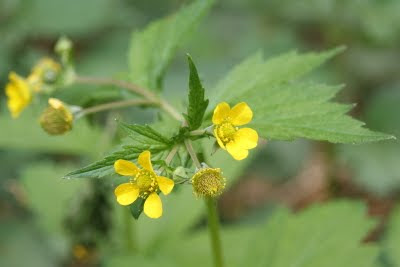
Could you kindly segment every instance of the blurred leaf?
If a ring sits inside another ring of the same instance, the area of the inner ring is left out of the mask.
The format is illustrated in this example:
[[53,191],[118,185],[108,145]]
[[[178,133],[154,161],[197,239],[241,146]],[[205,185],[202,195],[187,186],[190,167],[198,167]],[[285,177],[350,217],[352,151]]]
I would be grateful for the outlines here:
[[[24,13],[24,21],[36,34],[47,35],[60,35],[60,33],[69,34],[83,34],[100,28],[112,23],[114,18],[113,13],[122,10],[118,8],[118,3],[110,0],[89,0],[85,1],[73,0],[68,1],[58,0],[54,0],[50,1],[46,0],[35,0],[33,1],[28,1],[29,12]],[[93,11],[95,7],[96,12]]]
[[5,221],[3,220],[0,225],[1,244],[0,255],[0,266],[29,266],[52,267],[58,265],[57,259],[54,256],[52,249],[49,245],[44,237],[40,235],[35,226],[30,223],[25,222],[23,223],[16,221]]
[[[357,184],[370,192],[374,193],[381,196],[392,194],[400,190],[400,144],[397,140],[383,144],[371,144],[360,146],[342,146],[338,147],[338,158],[352,171],[352,177]],[[386,88],[374,96],[366,105],[365,117],[368,123],[381,130],[400,134],[400,118],[398,115],[398,104],[400,100],[400,92],[398,86],[393,88]]]
[[372,193],[382,196],[392,194],[400,189],[400,167],[399,163],[400,159],[400,147],[398,143],[391,142],[390,144],[372,144],[354,147],[339,147],[338,152],[340,160],[352,171],[352,178],[358,185]]
[[387,226],[387,230],[385,233],[385,237],[382,245],[384,256],[388,262],[388,266],[400,266],[400,255],[399,251],[400,237],[400,206],[397,206],[393,211],[389,222]]
[[21,175],[21,181],[27,194],[28,204],[32,210],[41,227],[50,233],[62,233],[62,222],[65,209],[68,209],[68,203],[80,193],[84,191],[87,185],[85,181],[78,181],[62,179],[63,174],[64,174],[73,168],[72,166],[60,166],[50,162],[44,162],[29,166],[22,170]]
[[80,182],[76,181],[61,179],[62,175],[71,169],[71,166],[59,166],[49,163],[41,163],[27,167],[21,172],[21,180],[27,195],[27,201],[34,215],[35,220],[41,228],[41,230],[47,234],[54,250],[61,254],[66,253],[68,248],[66,244],[67,240],[64,235],[63,224],[65,210],[69,209],[69,203],[87,188],[87,184],[83,181]]
[[[226,266],[261,266],[280,267],[295,266],[336,267],[373,266],[378,252],[378,246],[361,244],[361,241],[375,223],[366,217],[366,210],[363,204],[346,201],[338,201],[329,203],[316,205],[298,214],[293,214],[285,209],[277,210],[267,221],[264,225],[253,225],[224,228],[221,234],[223,244]],[[207,231],[202,232],[188,237],[178,246],[187,248],[182,255],[175,247],[170,247],[170,253],[174,253],[176,259],[181,261],[179,266],[186,266],[193,262],[202,262],[198,266],[211,266],[211,251]]]
[[109,255],[109,257],[106,257],[104,264],[105,267],[116,267],[114,266],[123,267],[132,267],[133,262],[135,266],[146,267],[176,267],[175,262],[169,257],[165,255],[159,255],[150,257],[146,257],[143,255],[124,254],[118,253],[120,254]]
[[195,27],[213,4],[214,0],[198,0],[183,8],[173,16],[169,16],[163,19],[153,22],[143,30],[134,32],[129,51],[129,59],[131,78],[132,81],[144,87],[154,90],[161,90],[163,77],[167,67],[175,53],[178,47],[182,43],[184,39]]
[[187,111],[187,115],[186,118],[188,122],[190,130],[196,130],[201,126],[203,119],[204,114],[207,108],[209,100],[204,98],[205,91],[201,83],[195,64],[194,64],[190,55],[188,55],[189,71],[190,69],[189,80],[189,103]]
[[330,86],[308,82],[297,81],[298,79],[344,49],[342,47],[322,53],[309,53],[301,55],[292,52],[276,57],[265,62],[262,58],[261,54],[257,54],[247,59],[236,67],[211,91],[215,93],[214,97],[209,97],[212,101],[209,107],[214,108],[218,102],[226,101],[233,105],[242,101],[247,102],[254,112],[254,120],[249,126],[255,128],[261,136],[267,139],[290,140],[303,137],[318,140],[324,140],[336,143],[362,143],[394,138],[393,136],[371,131],[362,127],[364,123],[358,121],[345,114],[350,110],[351,106],[335,103],[327,102],[340,90],[341,86]]
[[139,154],[145,150],[149,150],[152,154],[152,160],[156,160],[162,158],[166,151],[171,148],[172,144],[170,140],[163,136],[147,125],[144,126],[135,124],[131,125],[121,123],[121,125],[128,133],[128,137],[124,138],[127,145],[122,145],[119,149],[103,159],[78,170],[69,173],[64,177],[69,178],[100,178],[114,173],[114,162],[119,159],[132,160],[137,160]]
[[90,127],[83,119],[74,124],[74,127],[72,131],[62,136],[50,136],[43,131],[38,122],[38,117],[34,117],[30,112],[32,110],[27,110],[17,119],[12,119],[8,112],[3,111],[0,117],[0,123],[1,127],[0,136],[0,149],[23,149],[40,152],[67,154],[84,155],[93,156],[98,154],[100,149],[99,142],[101,142],[101,135],[98,129],[94,127]]

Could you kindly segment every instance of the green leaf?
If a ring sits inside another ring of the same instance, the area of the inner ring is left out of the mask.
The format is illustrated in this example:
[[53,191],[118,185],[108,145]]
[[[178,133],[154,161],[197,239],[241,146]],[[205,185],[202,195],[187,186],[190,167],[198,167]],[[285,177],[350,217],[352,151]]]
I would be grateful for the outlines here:
[[80,193],[88,189],[86,181],[74,181],[61,179],[62,175],[73,168],[72,166],[62,165],[56,165],[50,162],[43,162],[24,168],[21,173],[21,182],[25,191],[27,200],[30,209],[34,216],[35,221],[40,228],[41,232],[45,233],[52,248],[54,253],[59,256],[67,256],[69,248],[68,240],[65,235],[64,223],[65,215],[65,211],[71,207],[71,203]]
[[134,203],[130,205],[130,210],[133,217],[137,220],[139,218],[143,211],[145,199],[141,198],[138,198]]
[[190,130],[194,130],[198,129],[201,125],[203,120],[204,114],[207,108],[209,101],[208,99],[205,99],[205,91],[201,83],[195,64],[194,64],[190,55],[187,54],[190,73],[189,80],[189,98],[188,96],[189,102],[186,118],[188,122]]
[[[359,202],[341,201],[331,202],[331,203],[315,205],[300,213],[292,213],[285,209],[279,209],[272,214],[264,224],[258,225],[252,224],[226,227],[222,229],[221,237],[224,250],[224,257],[226,266],[254,266],[285,267],[289,266],[306,267],[336,267],[373,266],[379,250],[377,246],[362,244],[362,240],[368,232],[375,224],[374,220],[366,218],[366,207]],[[180,262],[182,266],[188,266],[192,262],[201,262],[203,266],[209,266],[212,262],[211,249],[210,251],[208,234],[206,230],[192,235],[179,243],[181,247],[187,248],[184,254],[178,257],[179,252],[172,246],[169,255],[173,254]]]
[[120,123],[121,127],[127,131],[128,135],[123,142],[129,144],[122,145],[119,149],[103,159],[78,170],[72,172],[66,175],[65,178],[100,178],[114,173],[114,169],[113,166],[115,161],[119,159],[132,160],[136,160],[141,152],[147,150],[152,153],[152,160],[157,160],[163,158],[166,151],[171,148],[173,143],[168,139],[147,125],[144,126],[135,124],[131,125]]
[[139,138],[141,136],[150,140],[165,144],[166,145],[172,145],[172,141],[166,137],[159,133],[153,129],[148,125],[144,125],[134,124],[131,125],[120,122],[120,126],[127,131],[127,133],[131,136],[135,138]]
[[[219,102],[226,101],[232,105],[244,101],[248,103],[254,113],[253,120],[249,126],[257,130],[260,136],[267,139],[288,140],[299,138],[304,138],[329,141],[335,143],[362,143],[394,138],[393,136],[377,132],[374,132],[362,127],[363,123],[352,118],[346,114],[353,106],[329,102],[341,88],[341,86],[330,86],[318,83],[302,81],[298,79],[344,49],[338,48],[322,53],[314,53],[298,54],[294,52],[287,53],[266,61],[263,60],[261,53],[250,57],[233,69],[211,92],[215,92],[209,107],[214,108]],[[211,118],[211,110],[206,117]]]
[[167,67],[175,53],[179,45],[183,42],[185,37],[190,33],[210,8],[214,1],[212,0],[198,0],[183,8],[175,14],[154,22],[149,25],[142,31],[137,31],[133,33],[129,51],[129,60],[131,80],[141,86],[154,90],[160,90],[162,86],[162,80]]

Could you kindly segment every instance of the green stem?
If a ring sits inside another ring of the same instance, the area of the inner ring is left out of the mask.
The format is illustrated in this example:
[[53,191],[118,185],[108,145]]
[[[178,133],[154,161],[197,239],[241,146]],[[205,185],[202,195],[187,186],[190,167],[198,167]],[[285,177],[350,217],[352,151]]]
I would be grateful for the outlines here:
[[81,84],[102,85],[110,85],[115,86],[126,89],[138,95],[142,96],[153,104],[158,106],[176,120],[180,121],[184,120],[183,116],[167,101],[159,98],[158,96],[148,89],[129,82],[118,80],[107,78],[92,77],[76,76],[75,79],[75,83]]
[[139,99],[131,99],[127,100],[111,102],[90,107],[82,110],[77,113],[76,118],[79,118],[86,115],[103,111],[115,109],[132,106],[145,105],[150,105],[154,104],[154,103],[147,100]]
[[191,141],[189,139],[185,139],[184,142],[186,149],[188,152],[193,162],[198,169],[202,168],[201,167],[201,165],[197,157],[192,145]]
[[207,197],[205,200],[207,208],[208,220],[208,225],[209,231],[212,250],[214,262],[214,266],[217,267],[223,267],[223,261],[222,248],[219,230],[219,220],[216,206],[216,202],[214,198]]
[[136,242],[135,221],[132,217],[129,207],[128,206],[124,212],[124,228],[123,237],[125,240],[125,246],[129,252],[130,251],[137,252],[138,248]]

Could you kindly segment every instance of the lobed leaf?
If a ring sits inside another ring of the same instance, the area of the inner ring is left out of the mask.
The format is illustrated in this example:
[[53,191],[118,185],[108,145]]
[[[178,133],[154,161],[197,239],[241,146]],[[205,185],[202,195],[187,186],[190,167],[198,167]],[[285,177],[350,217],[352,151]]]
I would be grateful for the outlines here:
[[[288,140],[299,138],[304,138],[329,141],[335,143],[362,143],[394,138],[393,136],[369,130],[362,126],[365,124],[346,115],[352,106],[329,102],[341,88],[341,86],[330,86],[318,83],[301,81],[300,78],[344,49],[340,47],[332,50],[320,53],[314,53],[298,54],[294,52],[287,53],[266,61],[263,60],[261,53],[253,55],[237,66],[221,81],[217,85],[211,92],[215,92],[210,104],[213,109],[219,102],[226,101],[233,105],[242,101],[247,102],[254,112],[254,119],[250,126],[256,129],[261,136],[267,139]],[[209,111],[207,118],[211,118],[211,111]]]
[[148,149],[152,154],[152,160],[156,160],[164,157],[165,152],[170,149],[173,144],[170,140],[147,125],[144,126],[135,124],[131,125],[120,123],[121,127],[127,131],[128,135],[125,140],[125,144],[127,142],[130,144],[122,145],[119,149],[103,159],[66,175],[65,178],[100,178],[114,173],[113,163],[119,159],[132,160],[136,160],[141,152]]
[[208,99],[205,99],[205,91],[201,83],[195,64],[194,64],[190,55],[188,55],[188,60],[190,73],[189,78],[189,97],[188,95],[189,102],[186,119],[189,125],[190,130],[196,130],[201,126],[205,112],[207,108],[209,101]]
[[154,22],[148,25],[144,30],[134,32],[129,49],[129,54],[130,76],[132,81],[144,87],[154,90],[161,90],[163,76],[167,67],[171,60],[177,49],[184,39],[193,29],[210,8],[214,1],[212,0],[198,0],[183,8],[174,15]]

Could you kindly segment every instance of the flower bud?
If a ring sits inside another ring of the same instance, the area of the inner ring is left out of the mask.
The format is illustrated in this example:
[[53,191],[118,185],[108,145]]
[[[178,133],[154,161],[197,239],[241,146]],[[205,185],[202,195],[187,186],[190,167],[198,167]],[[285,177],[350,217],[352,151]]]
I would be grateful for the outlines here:
[[48,102],[50,104],[47,108],[42,114],[40,118],[40,123],[42,127],[48,134],[53,135],[60,135],[72,130],[73,116],[68,106],[66,106],[63,102],[59,100],[54,98],[50,98]]
[[221,194],[225,187],[226,181],[222,174],[221,170],[218,168],[210,168],[206,167],[208,168],[203,168],[198,171],[192,178],[192,183],[194,192],[196,196],[201,197],[215,197]]
[[55,51],[61,58],[62,63],[65,65],[69,64],[71,60],[71,55],[73,47],[73,45],[72,41],[68,38],[64,36],[57,41],[57,42],[54,49],[55,49]]

